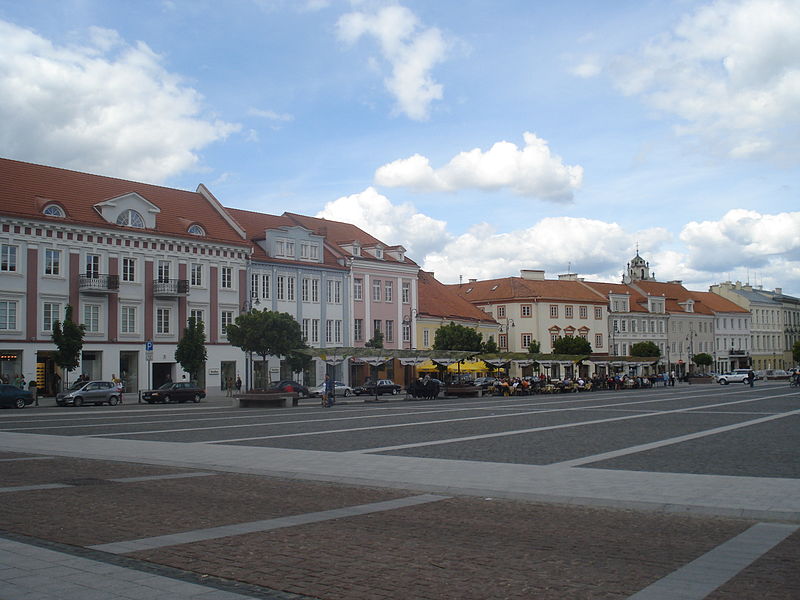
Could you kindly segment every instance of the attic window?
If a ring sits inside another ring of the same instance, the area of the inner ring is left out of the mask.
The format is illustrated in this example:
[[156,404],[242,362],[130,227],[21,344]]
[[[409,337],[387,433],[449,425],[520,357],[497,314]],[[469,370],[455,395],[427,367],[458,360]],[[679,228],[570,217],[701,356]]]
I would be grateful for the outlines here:
[[491,289],[490,291],[496,291],[494,290],[498,289],[499,285],[494,285]]
[[468,294],[472,292],[474,288],[468,288],[465,293]]
[[49,204],[51,205],[46,206],[43,212],[44,215],[58,217],[62,218],[66,216],[64,210],[60,206],[53,204]]
[[382,259],[383,257],[383,250],[380,248],[376,248],[375,251],[375,257],[379,259]]
[[205,236],[206,233],[203,227],[197,224],[193,224],[188,228],[187,233],[198,236]]
[[132,209],[129,209],[124,211],[117,217],[116,222],[117,225],[139,228],[145,228],[144,219],[140,213]]

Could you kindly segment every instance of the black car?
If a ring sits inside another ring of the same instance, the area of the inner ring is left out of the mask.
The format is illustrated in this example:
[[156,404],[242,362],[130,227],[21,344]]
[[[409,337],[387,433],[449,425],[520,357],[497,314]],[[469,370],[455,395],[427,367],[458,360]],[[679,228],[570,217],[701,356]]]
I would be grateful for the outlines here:
[[162,403],[175,402],[184,403],[190,401],[197,403],[206,396],[206,392],[194,382],[168,382],[154,390],[142,391],[142,400],[148,403]]
[[356,395],[368,394],[369,395],[376,395],[389,394],[396,395],[402,390],[402,386],[395,384],[392,380],[386,379],[380,379],[376,383],[368,382],[363,385],[358,387],[353,390]]
[[0,405],[14,407],[20,409],[33,403],[33,396],[32,392],[26,389],[21,389],[13,385],[7,384],[0,384]]
[[282,380],[280,381],[271,383],[267,389],[268,392],[289,392],[298,393],[300,397],[306,398],[311,396],[308,388],[302,384],[291,380]]

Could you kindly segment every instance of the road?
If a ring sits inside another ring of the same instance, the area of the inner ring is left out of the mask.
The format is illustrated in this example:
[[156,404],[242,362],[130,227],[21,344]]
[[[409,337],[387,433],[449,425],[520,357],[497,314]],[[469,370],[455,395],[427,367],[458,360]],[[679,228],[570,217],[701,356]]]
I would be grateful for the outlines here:
[[[34,503],[46,517],[37,524],[0,509],[8,534],[89,548],[103,556],[121,556],[234,581],[267,589],[323,598],[668,597],[698,577],[684,569],[714,559],[748,535],[781,534],[720,580],[707,581],[690,598],[787,598],[800,596],[798,569],[788,567],[800,550],[800,393],[784,383],[766,383],[755,387],[702,385],[515,398],[484,398],[366,403],[359,400],[325,409],[311,401],[289,409],[237,409],[224,397],[197,404],[33,409],[0,411],[0,471],[4,476],[6,497]],[[180,489],[204,500],[198,515],[153,512],[146,505],[172,503]],[[70,495],[92,495],[93,516],[65,519],[52,507],[80,501]],[[298,566],[297,555],[310,551],[335,558],[334,565]],[[281,535],[274,533],[275,521],[299,516],[302,522],[279,526]],[[119,486],[86,486],[80,481],[116,481]],[[269,499],[291,498],[279,511]],[[134,503],[121,489],[138,490]],[[236,555],[236,561],[219,560],[220,553]],[[667,596],[658,596],[658,585],[669,587]],[[718,573],[718,563],[702,572]],[[101,534],[91,522],[104,523]],[[65,479],[63,468],[77,476]]]

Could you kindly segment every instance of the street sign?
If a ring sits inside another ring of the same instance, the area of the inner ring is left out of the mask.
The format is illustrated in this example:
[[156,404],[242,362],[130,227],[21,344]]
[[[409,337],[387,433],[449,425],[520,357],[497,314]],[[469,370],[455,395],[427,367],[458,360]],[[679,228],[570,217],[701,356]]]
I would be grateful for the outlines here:
[[154,346],[152,341],[151,340],[147,340],[145,344],[145,350],[152,353],[153,349],[154,351]]
[[151,361],[153,360],[153,351],[146,351],[146,361],[150,362]]

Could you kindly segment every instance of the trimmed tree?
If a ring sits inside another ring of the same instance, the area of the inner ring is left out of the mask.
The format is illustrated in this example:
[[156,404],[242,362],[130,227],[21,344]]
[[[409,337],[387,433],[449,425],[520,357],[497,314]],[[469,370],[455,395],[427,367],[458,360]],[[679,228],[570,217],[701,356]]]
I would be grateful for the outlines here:
[[661,353],[659,348],[653,341],[644,341],[632,345],[630,351],[630,356],[643,357],[660,357]]
[[207,353],[205,344],[206,340],[204,330],[204,325],[202,321],[197,321],[194,317],[190,317],[182,337],[177,346],[174,356],[176,361],[181,364],[183,370],[189,373],[191,379],[195,381],[199,380],[198,374],[203,367],[207,359]]
[[379,330],[375,330],[373,337],[365,343],[365,347],[372,348],[381,349],[384,347],[383,344],[384,336]]
[[261,311],[255,310],[240,314],[233,324],[227,326],[227,336],[230,343],[248,353],[252,352],[262,358],[262,369],[259,385],[254,387],[266,388],[267,357],[274,356],[289,360],[293,366],[299,350],[306,348],[300,325],[290,314],[265,309]]
[[702,367],[702,372],[705,373],[707,367],[713,363],[713,358],[710,354],[706,353],[698,353],[693,356],[693,362],[698,366]]
[[[54,321],[52,332],[52,339],[57,348],[54,357],[54,361],[66,374],[75,369],[80,363],[81,352],[83,345],[83,339],[85,332],[85,325],[76,323],[72,320],[73,308],[70,304],[65,307],[65,317],[63,322]],[[64,377],[64,387],[67,387],[67,377]]]
[[482,352],[482,335],[475,329],[451,322],[449,325],[442,326],[436,330],[433,347],[434,350],[456,350]]
[[535,340],[532,340],[528,347],[528,352],[531,354],[536,354],[540,353],[541,349],[541,346],[539,342]]
[[490,335],[487,341],[482,343],[481,348],[481,353],[486,354],[493,354],[498,353],[499,349],[496,342],[495,343],[494,337]]
[[555,354],[578,355],[591,354],[592,350],[589,341],[581,337],[565,336],[567,337],[558,337],[553,344],[553,350]]

